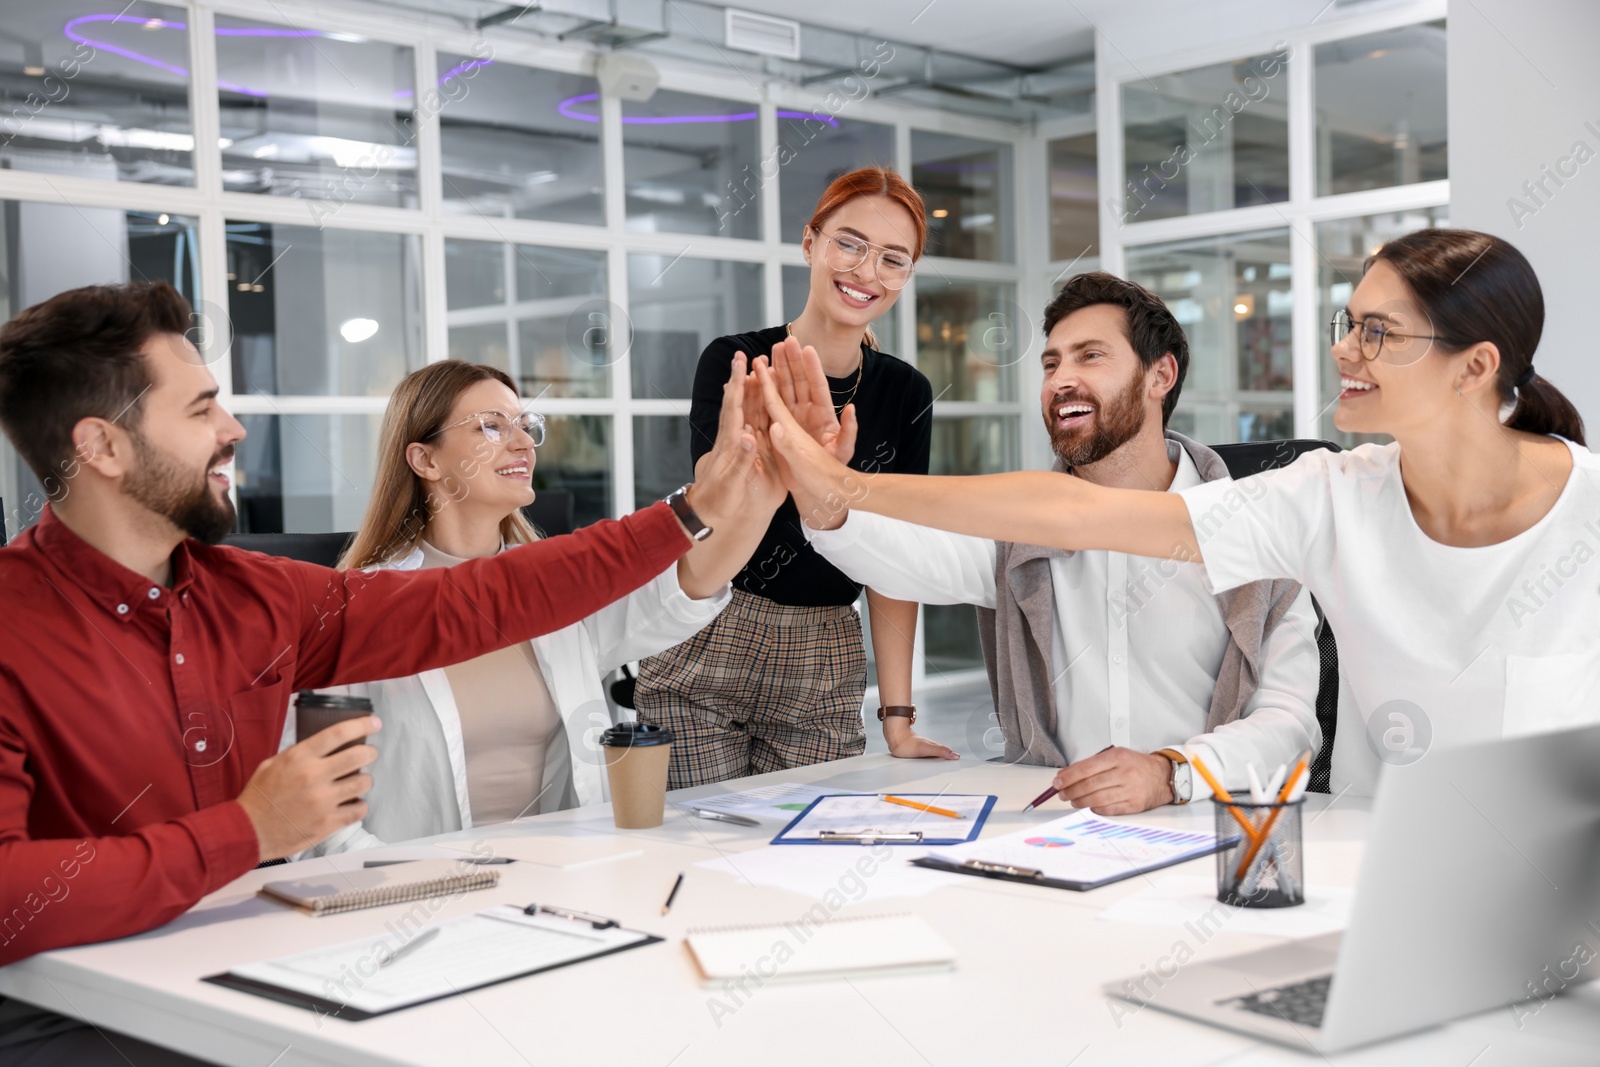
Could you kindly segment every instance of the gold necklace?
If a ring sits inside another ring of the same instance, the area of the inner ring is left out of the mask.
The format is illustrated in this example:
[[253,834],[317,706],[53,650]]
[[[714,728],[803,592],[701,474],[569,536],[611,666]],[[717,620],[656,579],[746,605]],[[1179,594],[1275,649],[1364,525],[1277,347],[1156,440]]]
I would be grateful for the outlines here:
[[[829,385],[830,398],[836,405],[836,414],[842,413],[843,408],[849,405],[859,389],[864,374],[865,350],[864,344],[862,354],[859,364],[856,378],[846,398],[841,402],[831,395],[836,391]],[[792,322],[785,323],[786,337],[793,337]]]

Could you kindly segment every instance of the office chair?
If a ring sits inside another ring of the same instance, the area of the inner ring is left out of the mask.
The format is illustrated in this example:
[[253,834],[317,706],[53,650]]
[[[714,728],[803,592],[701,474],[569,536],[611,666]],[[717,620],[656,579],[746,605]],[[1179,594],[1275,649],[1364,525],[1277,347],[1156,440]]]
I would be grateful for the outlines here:
[[546,536],[554,536],[572,533],[576,529],[575,494],[568,489],[538,489],[534,502],[521,509],[525,517]]
[[224,537],[223,544],[270,555],[305,561],[332,568],[355,535],[350,532],[331,533],[235,533]]
[[[1319,654],[1319,682],[1315,711],[1322,735],[1321,746],[1313,761],[1308,786],[1309,791],[1330,792],[1331,757],[1337,723],[1338,695],[1338,658],[1335,640],[1325,616],[1313,596],[1312,602],[1318,621],[1314,634]],[[1232,477],[1237,479],[1289,465],[1305,453],[1321,449],[1340,451],[1339,445],[1329,442],[1307,438],[1261,442],[1245,442],[1210,446],[1224,461]]]

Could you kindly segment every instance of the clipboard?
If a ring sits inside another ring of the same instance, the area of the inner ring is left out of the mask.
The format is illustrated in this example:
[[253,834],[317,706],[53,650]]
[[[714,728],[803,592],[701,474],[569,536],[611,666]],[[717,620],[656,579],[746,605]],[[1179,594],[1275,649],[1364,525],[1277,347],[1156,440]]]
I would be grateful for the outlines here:
[[[392,951],[396,968],[437,966],[438,953],[432,961],[421,939],[422,931],[458,929],[470,923],[516,923],[530,935],[528,967],[501,960],[473,978],[457,968],[454,975],[421,971],[421,987],[416,995],[372,993],[352,971],[366,972],[368,983],[381,981],[384,970],[371,964],[357,968],[334,966],[345,953],[366,953],[365,960],[382,959],[376,947],[393,939],[393,921],[379,934],[284,957],[242,965],[223,973],[204,977],[202,981],[348,1021],[362,1021],[490,986],[664,941],[661,937],[623,928],[611,919],[537,906],[528,909],[504,905],[419,928],[411,934],[417,950],[405,956],[407,941]],[[537,933],[570,935],[590,942],[558,958],[539,958],[539,949],[548,949]],[[509,928],[485,928],[467,936],[492,938],[503,944],[517,937]],[[443,947],[446,953],[471,950],[471,942],[459,936]],[[342,989],[335,988],[340,977],[346,981]],[[435,936],[433,941],[453,940]],[[319,965],[328,973],[316,973]]]
[[[771,840],[772,845],[956,845],[976,840],[995,803],[996,796],[903,793],[896,797],[936,806],[947,805],[969,817],[958,820],[880,801],[880,794],[832,794],[816,798]],[[832,808],[846,808],[839,816],[829,813]],[[859,807],[865,812],[857,815],[847,809]],[[875,802],[840,805],[839,801]],[[818,823],[832,824],[818,829]]]
[[[946,856],[931,854],[911,859],[910,864],[928,869],[1082,892],[1214,854],[1238,844],[1238,835],[1219,839],[1213,834],[1143,824],[1113,823],[1084,812],[1077,812],[1029,830],[1019,831]],[[1081,863],[1084,877],[1074,877],[1066,872]],[[1104,850],[1098,855],[1086,855],[1099,844]],[[981,851],[991,855],[971,855]]]

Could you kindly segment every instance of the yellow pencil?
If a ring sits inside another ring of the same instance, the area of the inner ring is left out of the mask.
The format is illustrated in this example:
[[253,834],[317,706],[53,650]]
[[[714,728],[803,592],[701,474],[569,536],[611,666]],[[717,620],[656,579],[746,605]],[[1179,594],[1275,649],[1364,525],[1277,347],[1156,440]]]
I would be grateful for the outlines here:
[[1225,804],[1251,843],[1256,843],[1259,839],[1256,831],[1244,814],[1235,806],[1233,798],[1214,776],[1201,760],[1193,757],[1191,764],[1212,790],[1215,796]]
[[963,819],[966,817],[958,812],[886,794],[879,794],[879,800],[912,808],[929,813],[957,819]]

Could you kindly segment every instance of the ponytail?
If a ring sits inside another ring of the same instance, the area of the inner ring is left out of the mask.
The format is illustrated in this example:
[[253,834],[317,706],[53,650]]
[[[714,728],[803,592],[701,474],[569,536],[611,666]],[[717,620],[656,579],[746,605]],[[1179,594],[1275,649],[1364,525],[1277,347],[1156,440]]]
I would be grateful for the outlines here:
[[1541,435],[1556,435],[1586,447],[1583,422],[1576,408],[1557,388],[1542,377],[1535,375],[1526,385],[1515,389],[1516,405],[1505,425],[1510,429]]

